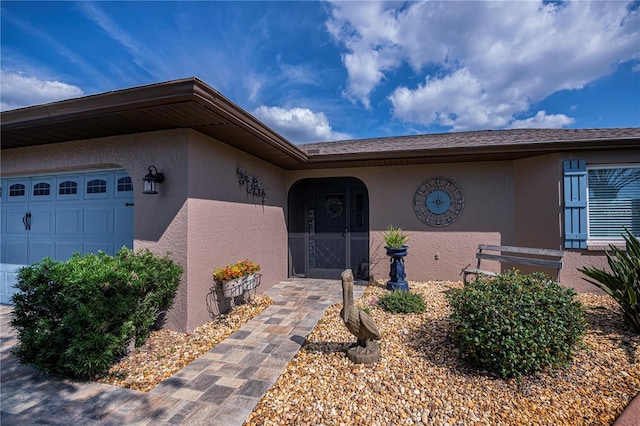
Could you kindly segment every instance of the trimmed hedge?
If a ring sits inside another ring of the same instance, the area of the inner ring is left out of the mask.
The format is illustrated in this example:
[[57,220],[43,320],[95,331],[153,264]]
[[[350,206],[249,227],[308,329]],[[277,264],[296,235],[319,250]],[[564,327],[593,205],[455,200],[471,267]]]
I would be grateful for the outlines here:
[[460,289],[455,289],[448,295],[453,311],[450,317],[453,325],[453,337],[457,342],[462,355],[468,358],[475,365],[504,377],[517,377],[538,372],[546,369],[570,364],[575,350],[581,343],[587,327],[582,305],[576,300],[574,290],[560,285],[545,275],[538,273],[527,275],[512,271],[493,278],[480,278],[477,282]]
[[180,283],[182,268],[166,257],[160,258],[146,250],[135,253],[123,247],[114,258],[104,253],[82,255],[74,254],[72,258],[64,262],[47,259],[22,269],[18,274],[17,287],[18,291],[12,298],[14,305],[14,318],[10,323],[17,331],[19,342],[14,352],[22,363],[30,364],[45,373],[66,377],[89,378],[107,369],[121,356],[127,352],[128,343],[135,337],[137,346],[142,344],[160,314],[171,307],[175,293]]

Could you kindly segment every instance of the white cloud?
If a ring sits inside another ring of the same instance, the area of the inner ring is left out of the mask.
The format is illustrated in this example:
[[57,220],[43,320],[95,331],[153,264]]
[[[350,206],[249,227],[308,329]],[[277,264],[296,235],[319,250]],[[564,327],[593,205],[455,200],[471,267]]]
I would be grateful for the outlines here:
[[321,76],[309,65],[298,65],[280,64],[279,68],[282,75],[282,79],[286,81],[290,84],[294,83],[308,85],[317,86],[321,85]]
[[426,125],[437,124],[441,126],[449,126],[456,130],[462,130],[485,127],[494,128],[501,127],[508,123],[508,118],[516,112],[522,110],[524,104],[495,104],[489,107],[485,85],[474,76],[466,69],[461,69],[440,79],[427,79],[424,85],[420,85],[414,90],[399,86],[389,97],[394,107],[394,115],[405,121]]
[[260,106],[252,113],[270,127],[294,143],[306,143],[322,141],[342,140],[351,138],[348,134],[333,131],[329,123],[327,118],[323,112],[315,113],[309,109],[305,108],[294,108],[288,109],[277,107]]
[[250,74],[244,79],[243,84],[245,85],[248,92],[248,99],[252,102],[256,102],[258,98],[263,87],[263,80],[258,75]]
[[555,114],[547,115],[545,110],[537,112],[535,116],[524,120],[516,120],[510,123],[507,127],[512,129],[525,128],[560,128],[574,123],[574,119],[563,114]]
[[[54,35],[54,32],[50,32],[39,26],[34,25],[29,21],[24,20],[3,9],[2,12],[2,19],[10,22],[30,37],[35,38],[50,51],[55,52],[56,56],[70,63],[74,69],[86,79],[90,79],[99,82],[104,87],[112,87],[111,74],[105,71],[100,66],[90,61],[85,60],[79,51],[58,40]],[[42,65],[38,57],[35,62],[27,57],[32,52],[25,52],[16,55],[14,49],[3,47],[2,58],[3,69],[6,71],[10,69],[15,70],[20,70],[23,74],[39,75],[56,73],[46,70],[42,70]],[[37,72],[24,70],[38,70]]]
[[0,76],[0,110],[6,110],[13,109],[65,99],[78,97],[84,94],[79,87],[58,81],[41,80],[36,77],[32,77],[12,72],[5,71],[1,71]]
[[385,68],[379,63],[380,56],[378,51],[368,51],[361,54],[347,54],[343,55],[343,62],[348,70],[350,79],[349,88],[343,93],[349,98],[355,101],[360,101],[368,109],[370,106],[369,94],[379,82],[383,79],[384,75],[383,71]]
[[395,13],[393,9],[385,10],[383,2],[342,2],[332,10],[332,17],[326,24],[327,29],[334,38],[345,45],[349,52],[342,55],[342,60],[349,74],[349,84],[343,95],[352,100],[361,102],[366,108],[370,107],[369,93],[384,79],[384,72],[393,70],[401,64],[400,52],[396,49],[399,28],[399,24],[395,18]]
[[137,41],[137,40],[125,31],[115,22],[96,4],[88,2],[79,3],[80,7],[91,20],[96,24],[110,37],[122,45],[131,55],[133,62],[144,69],[146,60],[144,52],[147,51]]
[[344,46],[343,63],[348,73],[348,85],[344,95],[368,108],[371,97],[385,79],[392,79],[405,62],[422,81],[411,87],[406,86],[396,87],[388,97],[392,104],[394,117],[402,121],[427,125],[445,125],[460,130],[505,126],[514,119],[515,114],[526,113],[531,104],[541,101],[557,91],[581,89],[587,84],[612,73],[620,63],[639,60],[638,41],[640,37],[640,9],[632,10],[623,2],[566,2],[561,5],[531,1],[521,2],[413,2],[403,3],[335,2],[326,28],[339,45]]
[[[148,79],[159,80],[173,77],[173,73],[177,63],[179,67],[181,61],[172,59],[164,53],[173,42],[173,40],[168,40],[162,49],[158,47],[161,42],[157,40],[158,46],[144,45],[149,36],[146,32],[140,33],[138,28],[132,29],[120,25],[117,19],[109,14],[106,8],[98,2],[80,2],[76,4],[87,18],[102,30],[104,34],[119,44],[128,55],[128,61],[116,61],[109,64],[109,73],[117,75],[122,79],[126,80],[138,75],[144,80]],[[150,33],[155,24],[152,14],[144,17],[145,25],[149,27]],[[199,55],[199,60],[203,57]]]

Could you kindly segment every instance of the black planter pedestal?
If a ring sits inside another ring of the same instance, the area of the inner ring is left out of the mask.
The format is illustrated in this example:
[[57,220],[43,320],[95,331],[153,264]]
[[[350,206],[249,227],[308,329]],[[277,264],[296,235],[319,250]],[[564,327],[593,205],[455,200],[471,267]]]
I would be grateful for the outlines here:
[[386,289],[392,291],[409,291],[408,282],[405,280],[406,274],[405,275],[404,258],[407,254],[407,249],[410,248],[406,245],[398,248],[385,247],[387,254],[390,258],[390,272],[389,276],[390,278],[386,285]]

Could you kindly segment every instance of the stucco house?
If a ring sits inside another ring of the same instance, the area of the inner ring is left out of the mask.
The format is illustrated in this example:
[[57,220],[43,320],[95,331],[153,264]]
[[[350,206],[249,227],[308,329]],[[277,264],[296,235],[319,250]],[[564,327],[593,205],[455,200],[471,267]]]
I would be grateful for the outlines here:
[[[584,265],[606,265],[604,250],[609,242],[619,241],[624,225],[640,236],[640,128],[610,129],[530,129],[437,134],[309,144],[296,146],[197,78],[188,78],[3,112],[1,116],[1,274],[0,303],[9,301],[17,268],[49,256],[63,260],[75,251],[113,253],[124,245],[167,254],[184,267],[183,282],[168,318],[168,327],[189,331],[211,318],[205,301],[212,285],[212,269],[246,258],[262,264],[262,289],[290,277],[336,277],[347,267],[362,277],[388,277],[389,262],[383,251],[382,233],[390,223],[410,232],[409,253],[405,260],[408,280],[460,280],[460,270],[474,261],[478,243],[510,245],[567,250],[559,282],[582,291],[596,291],[575,269]],[[158,172],[164,176],[151,195],[143,192],[143,176]],[[434,194],[445,194],[443,203],[432,205]]]

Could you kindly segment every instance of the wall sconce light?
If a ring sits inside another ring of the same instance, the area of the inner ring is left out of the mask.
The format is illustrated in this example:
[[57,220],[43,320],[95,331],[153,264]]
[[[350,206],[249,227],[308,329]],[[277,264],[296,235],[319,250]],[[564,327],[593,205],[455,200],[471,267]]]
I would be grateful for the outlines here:
[[156,189],[156,183],[162,183],[164,180],[164,175],[158,172],[155,166],[148,166],[148,172],[146,176],[142,178],[143,182],[143,194],[156,194],[158,193]]

